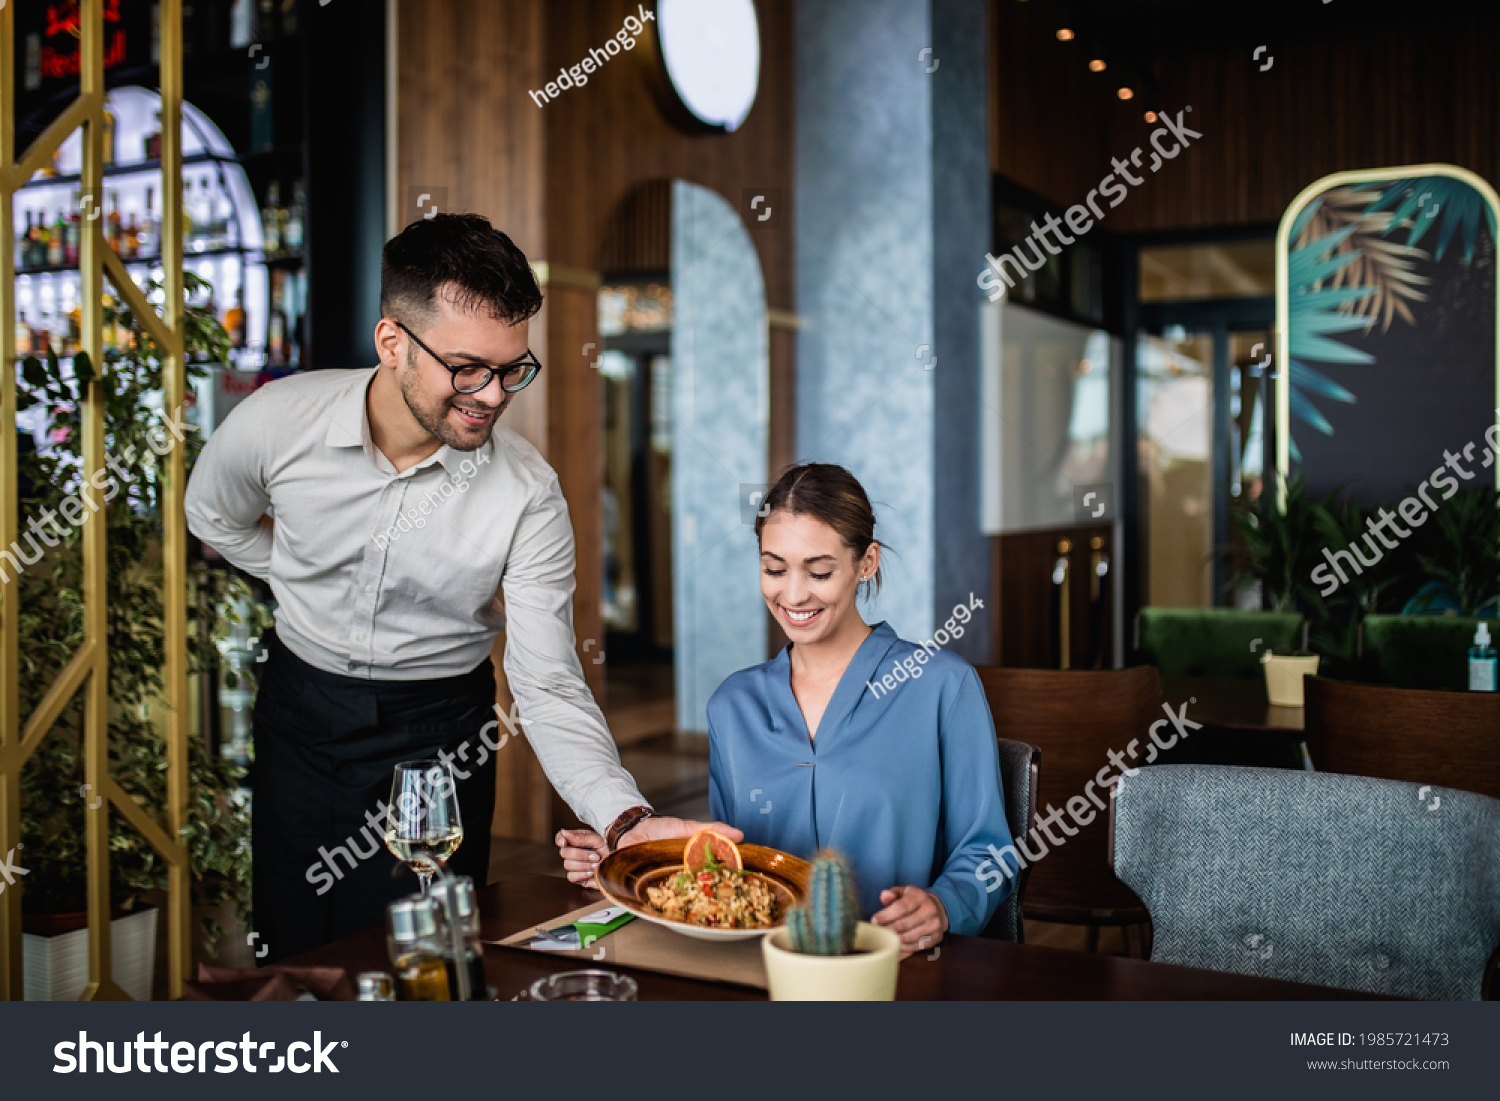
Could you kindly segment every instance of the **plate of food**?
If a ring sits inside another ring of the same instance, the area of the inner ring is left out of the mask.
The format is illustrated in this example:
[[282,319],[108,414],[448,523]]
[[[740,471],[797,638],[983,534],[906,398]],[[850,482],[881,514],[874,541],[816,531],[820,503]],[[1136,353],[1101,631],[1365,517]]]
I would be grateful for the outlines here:
[[606,856],[595,872],[595,883],[610,901],[640,918],[700,939],[739,940],[761,936],[785,924],[787,911],[805,901],[811,872],[810,864],[798,857],[756,844],[736,844],[709,828],[686,839],[657,840],[624,847]]

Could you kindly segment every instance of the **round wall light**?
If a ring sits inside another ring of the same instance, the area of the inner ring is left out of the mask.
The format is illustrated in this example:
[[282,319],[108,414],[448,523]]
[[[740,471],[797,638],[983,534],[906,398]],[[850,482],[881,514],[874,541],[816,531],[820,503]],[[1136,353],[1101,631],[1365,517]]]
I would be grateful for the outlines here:
[[655,22],[660,54],[671,93],[692,118],[705,127],[731,133],[741,125],[753,105],[758,87],[760,48],[757,19],[753,0],[657,0]]
[[1101,59],[1094,59],[1089,61],[1088,66],[1092,72],[1102,72],[1106,67],[1106,63]]

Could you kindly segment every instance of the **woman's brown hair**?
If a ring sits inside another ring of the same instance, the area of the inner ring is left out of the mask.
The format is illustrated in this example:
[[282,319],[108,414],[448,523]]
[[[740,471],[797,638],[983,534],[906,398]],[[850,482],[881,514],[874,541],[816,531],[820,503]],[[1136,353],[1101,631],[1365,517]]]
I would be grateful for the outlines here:
[[[874,536],[875,516],[865,490],[849,471],[839,465],[810,463],[794,466],[786,470],[767,494],[757,514],[754,529],[758,541],[769,517],[776,512],[785,511],[794,516],[805,515],[825,523],[834,530],[853,553],[857,565],[872,544],[884,547]],[[877,567],[872,579],[861,586],[878,594],[881,584],[881,568]]]

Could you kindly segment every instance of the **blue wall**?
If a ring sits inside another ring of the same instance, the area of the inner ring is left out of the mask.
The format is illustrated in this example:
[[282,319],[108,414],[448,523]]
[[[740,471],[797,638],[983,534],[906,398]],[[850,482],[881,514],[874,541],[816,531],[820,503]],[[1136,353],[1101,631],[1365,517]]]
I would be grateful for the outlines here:
[[674,297],[672,506],[675,660],[678,726],[687,730],[707,730],[706,703],[713,690],[734,671],[765,661],[767,617],[759,586],[759,558],[752,527],[742,518],[741,485],[765,482],[769,386],[765,291],[758,257],[737,212],[714,191],[679,180],[673,182],[671,279]]
[[[877,535],[897,552],[884,558],[886,590],[866,608],[867,620],[887,619],[906,639],[926,639],[971,592],[989,602],[989,547],[978,526],[979,389],[977,273],[989,240],[989,193],[985,94],[987,10],[984,0],[933,0],[929,3],[804,0],[797,5],[797,215],[796,270],[798,294],[797,460],[840,463],[862,481],[877,511]],[[950,648],[977,663],[990,658],[989,631],[970,631]]]

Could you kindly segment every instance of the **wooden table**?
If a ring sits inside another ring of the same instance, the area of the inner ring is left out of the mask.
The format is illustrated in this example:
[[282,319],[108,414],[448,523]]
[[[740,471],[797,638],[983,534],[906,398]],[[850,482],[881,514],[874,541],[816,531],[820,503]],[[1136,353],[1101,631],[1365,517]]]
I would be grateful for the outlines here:
[[1204,726],[1158,756],[1158,764],[1215,764],[1298,769],[1306,766],[1302,746],[1304,709],[1270,705],[1262,678],[1162,676],[1162,698],[1175,714],[1182,714],[1182,704],[1187,704],[1186,718]]
[[1263,677],[1254,678],[1162,676],[1163,699],[1180,713],[1182,703],[1188,702],[1188,717],[1207,726],[1224,729],[1267,732],[1302,732],[1304,728],[1304,709],[1270,705]]
[[[1351,991],[957,935],[943,940],[938,960],[919,953],[900,964],[898,1000],[1336,1000],[1368,997]],[[480,895],[483,939],[496,940],[539,924],[581,906],[603,902],[602,896],[555,877],[519,874],[487,887]],[[486,981],[508,1000],[539,978],[583,966],[585,962],[519,949],[485,946]],[[340,966],[353,977],[363,970],[389,970],[383,927],[375,927],[284,961],[287,966]],[[635,977],[641,1000],[764,1000],[766,992],[747,987],[679,978],[636,969],[611,967]]]

